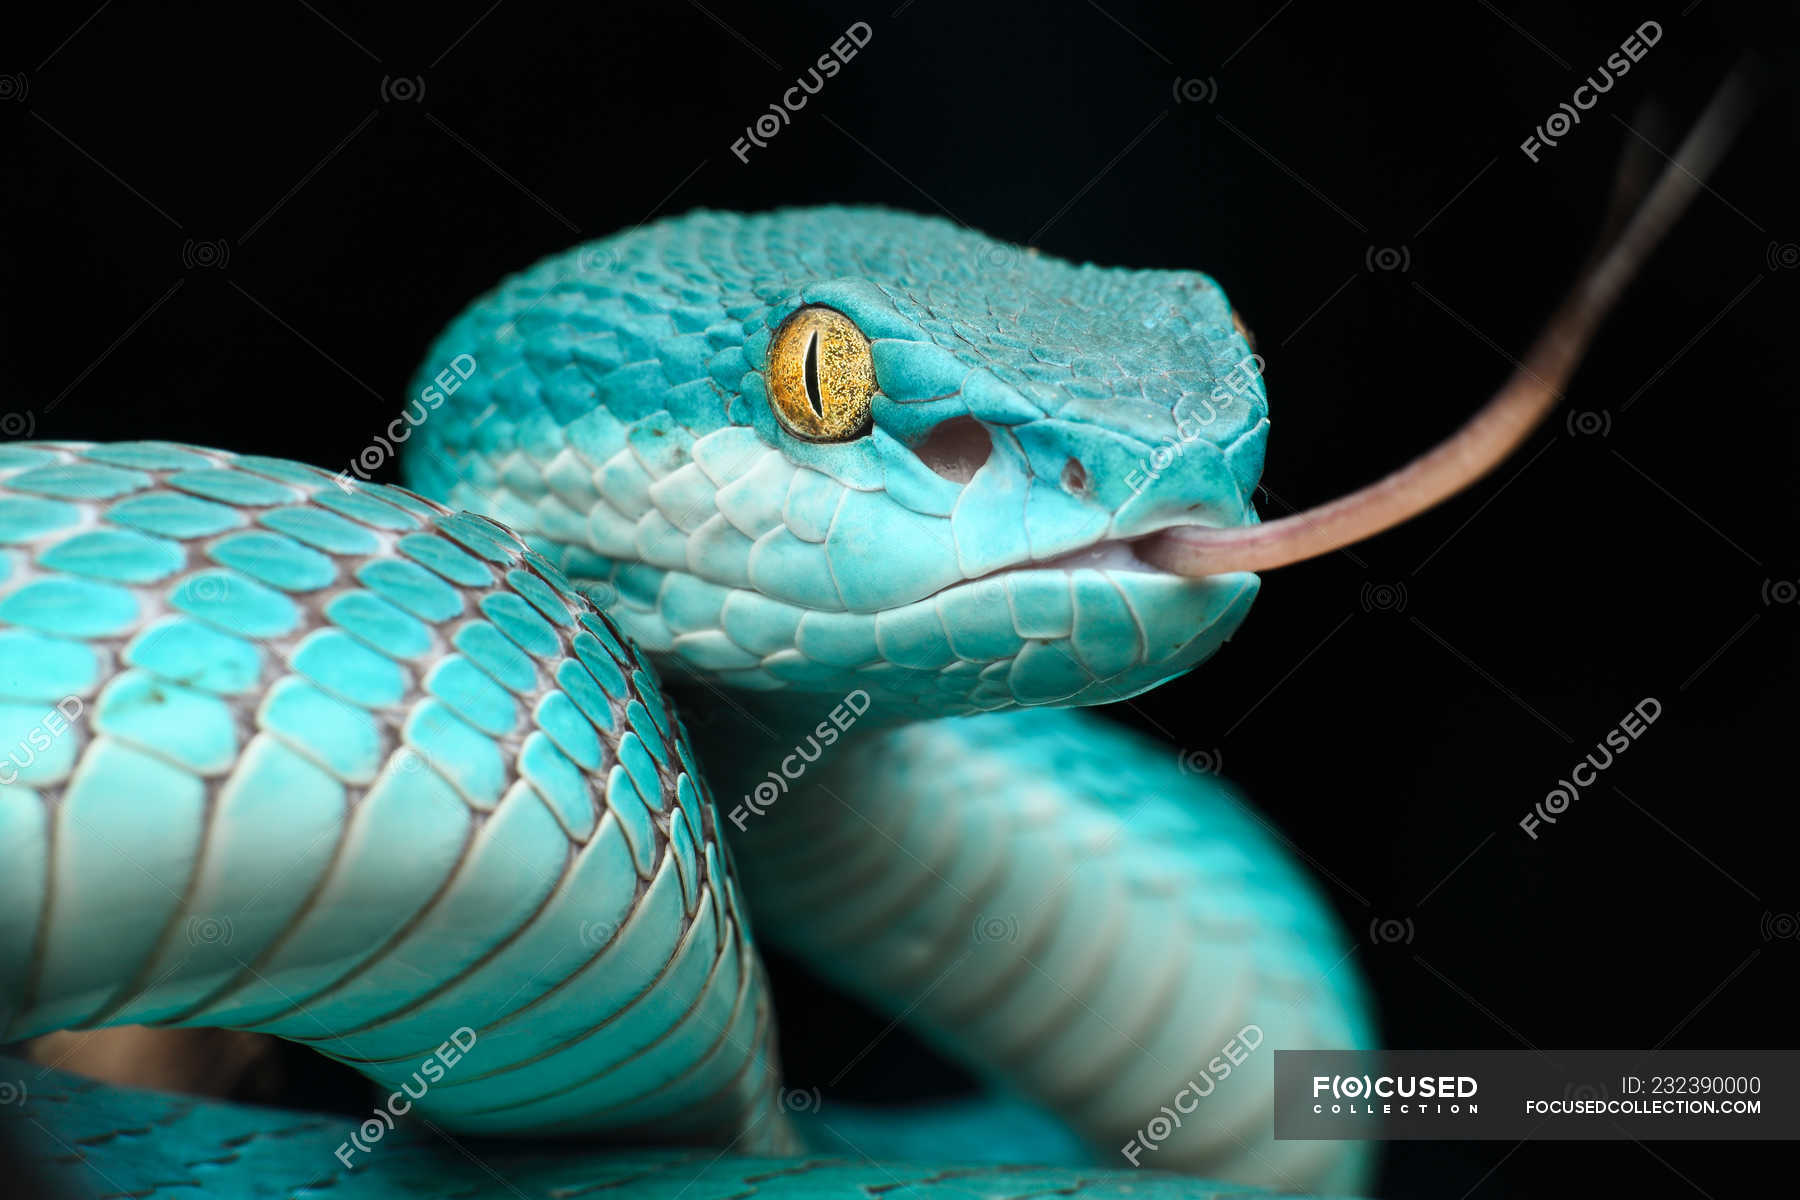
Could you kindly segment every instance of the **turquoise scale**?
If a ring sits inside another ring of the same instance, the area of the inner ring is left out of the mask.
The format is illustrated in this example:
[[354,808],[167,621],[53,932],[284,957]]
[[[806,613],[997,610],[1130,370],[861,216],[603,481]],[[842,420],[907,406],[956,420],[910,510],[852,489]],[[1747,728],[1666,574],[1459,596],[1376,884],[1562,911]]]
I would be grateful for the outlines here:
[[[125,1023],[247,1026],[350,1062],[389,1094],[465,1025],[476,1041],[406,1120],[354,1168],[333,1160],[355,1123],[104,1089],[33,1069],[26,1107],[53,1175],[148,1197],[194,1194],[675,1197],[1208,1196],[1208,1186],[1155,1172],[875,1163],[875,1155],[1106,1160],[1248,1019],[1288,1045],[1366,1045],[1369,1023],[1338,932],[1304,882],[1216,781],[1181,775],[1173,755],[1071,714],[1032,712],[922,725],[919,718],[1119,701],[1190,669],[1237,629],[1258,587],[1249,574],[1180,580],[1134,563],[1126,543],[1172,523],[1248,524],[1268,421],[1258,376],[1213,420],[1207,399],[1250,353],[1218,285],[1194,271],[1109,271],[1010,248],[947,222],[876,210],[815,209],[752,216],[698,212],[541,262],[480,298],[441,335],[413,391],[464,354],[477,368],[413,433],[401,466],[411,486],[473,515],[298,463],[166,444],[0,446],[0,754],[0,928],[0,1038]],[[736,857],[762,933],[1020,1101],[869,1114],[833,1099],[820,1117],[778,1090],[769,999],[729,863]],[[772,331],[802,302],[834,305],[874,339],[873,429],[840,445],[796,440],[774,418],[762,379]],[[1154,1164],[1297,1187],[1354,1187],[1368,1157],[1352,1144],[1272,1143],[1258,1070],[1158,1148]],[[699,685],[711,782],[729,798],[749,791],[853,691],[868,705],[865,724],[728,847],[686,734],[666,706],[655,674]],[[985,430],[990,452],[962,478],[918,449],[950,419]],[[475,1134],[576,1137],[560,1151],[482,1143],[483,1173],[436,1141]],[[1133,477],[1177,436],[1181,454],[1147,483]],[[700,1155],[643,1151],[656,1141],[711,1146]],[[758,1160],[806,1144],[815,1158]]]
[[[140,1200],[188,1200],[195,1195],[330,1196],[337,1200],[387,1200],[398,1195],[437,1200],[562,1200],[593,1196],[614,1200],[740,1200],[787,1195],[815,1200],[1020,1200],[1025,1197],[1065,1197],[1069,1200],[1249,1200],[1276,1192],[1160,1171],[983,1164],[870,1164],[848,1147],[800,1158],[769,1158],[713,1149],[623,1149],[574,1154],[554,1148],[488,1143],[460,1148],[479,1155],[480,1165],[448,1184],[445,1161],[468,1162],[443,1140],[404,1118],[365,1154],[349,1145],[350,1118],[289,1112],[271,1126],[269,1110],[106,1086],[0,1057],[0,1077],[32,1079],[27,1111],[53,1120],[22,1129],[19,1143],[59,1195],[84,1196],[96,1191],[89,1159],[103,1154],[136,1164]],[[947,1123],[910,1130],[895,1143],[917,1147],[922,1158],[981,1143]],[[800,1117],[828,1138],[827,1126],[862,1141],[875,1119],[835,1108],[829,1119]],[[962,1128],[993,1128],[993,1111],[952,1113]],[[340,1148],[356,1169],[334,1172]]]
[[0,529],[10,566],[0,592],[0,738],[14,748],[0,793],[0,854],[8,903],[0,907],[0,1040],[113,1024],[230,1025],[308,1042],[392,1087],[411,1079],[420,1059],[465,1025],[477,1040],[457,1069],[419,1108],[446,1129],[499,1133],[639,1131],[647,1127],[769,1151],[790,1144],[785,1119],[770,1106],[777,1086],[769,1002],[731,881],[695,854],[696,829],[712,839],[713,812],[650,672],[552,568],[498,527],[374,485],[340,486],[306,466],[163,444],[6,446],[0,469]]

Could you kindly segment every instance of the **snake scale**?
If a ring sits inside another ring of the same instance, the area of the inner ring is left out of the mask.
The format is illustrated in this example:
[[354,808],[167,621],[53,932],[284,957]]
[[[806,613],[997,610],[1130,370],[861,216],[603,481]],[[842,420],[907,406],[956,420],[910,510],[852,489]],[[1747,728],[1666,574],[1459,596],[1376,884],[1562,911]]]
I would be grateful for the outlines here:
[[[1245,618],[1258,576],[1191,561],[1287,535],[1252,509],[1269,420],[1259,360],[1218,285],[1201,273],[1074,266],[929,217],[831,207],[746,216],[704,211],[638,228],[537,264],[474,303],[427,353],[407,410],[345,471],[167,443],[4,445],[0,461],[0,834],[0,1040],[117,1025],[218,1026],[286,1037],[357,1068],[373,1083],[368,1121],[118,1088],[21,1061],[3,1062],[39,1174],[72,1195],[467,1196],[1165,1196],[1254,1187],[1349,1192],[1368,1184],[1366,1142],[1274,1142],[1269,1121],[1272,1050],[1373,1045],[1372,1018],[1341,933],[1308,879],[1225,785],[1142,737],[1073,710],[1137,695],[1203,661]],[[988,1082],[988,1099],[907,1110],[864,1109],[782,1086],[773,1009],[753,930]],[[1625,275],[1684,198],[1659,194],[1621,241]],[[1576,309],[1589,328],[1623,280],[1606,259]],[[1534,361],[1550,396],[1579,353],[1580,331]],[[397,446],[407,490],[366,480]]]

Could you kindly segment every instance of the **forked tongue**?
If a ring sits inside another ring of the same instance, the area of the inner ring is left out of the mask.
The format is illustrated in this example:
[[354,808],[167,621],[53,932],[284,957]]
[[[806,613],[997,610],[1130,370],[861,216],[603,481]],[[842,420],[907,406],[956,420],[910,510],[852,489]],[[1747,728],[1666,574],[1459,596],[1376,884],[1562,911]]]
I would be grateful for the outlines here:
[[1741,73],[1734,73],[1719,89],[1696,124],[1629,217],[1602,243],[1508,381],[1464,426],[1423,455],[1376,482],[1317,507],[1259,525],[1223,528],[1181,525],[1140,539],[1133,547],[1139,558],[1176,575],[1199,577],[1237,571],[1259,571],[1309,559],[1362,540],[1413,517],[1476,482],[1506,458],[1554,408],[1599,324],[1718,162],[1748,111],[1748,95]]

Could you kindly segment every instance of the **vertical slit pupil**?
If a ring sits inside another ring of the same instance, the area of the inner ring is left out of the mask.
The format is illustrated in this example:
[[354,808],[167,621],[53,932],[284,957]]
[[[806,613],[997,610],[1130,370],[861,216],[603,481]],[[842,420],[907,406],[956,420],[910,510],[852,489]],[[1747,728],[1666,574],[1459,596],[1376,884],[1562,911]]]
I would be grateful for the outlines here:
[[818,418],[823,419],[823,403],[818,374],[819,331],[815,330],[810,335],[804,359],[804,383],[810,405]]

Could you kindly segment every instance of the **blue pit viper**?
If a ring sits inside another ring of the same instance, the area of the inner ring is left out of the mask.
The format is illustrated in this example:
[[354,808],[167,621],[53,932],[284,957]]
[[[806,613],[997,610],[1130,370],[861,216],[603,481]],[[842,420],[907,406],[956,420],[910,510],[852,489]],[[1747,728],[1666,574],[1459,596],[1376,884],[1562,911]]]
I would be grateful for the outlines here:
[[[116,1025],[219,1026],[286,1037],[354,1067],[374,1083],[367,1120],[110,1086],[24,1061],[0,1059],[0,1085],[41,1175],[69,1195],[770,1197],[1202,1195],[1210,1187],[1349,1192],[1368,1185],[1369,1143],[1273,1141],[1269,1117],[1273,1050],[1371,1046],[1372,1016],[1340,932],[1310,882],[1227,787],[1144,738],[1071,710],[1134,696],[1194,667],[1239,627],[1265,568],[1367,535],[1467,484],[1515,445],[1554,401],[1599,318],[1688,198],[1724,139],[1710,115],[1586,275],[1506,389],[1451,441],[1373,487],[1301,516],[1260,524],[1252,507],[1268,425],[1260,362],[1219,287],[1203,273],[1074,266],[935,219],[864,208],[687,214],[542,261],[475,302],[428,351],[408,408],[365,457],[341,471],[168,443],[0,446],[0,779],[0,1041]],[[782,1087],[770,995],[750,928],[992,1084],[991,1098],[912,1110],[866,1109]],[[405,489],[365,481],[369,468],[402,442]],[[682,696],[692,738],[659,682]]]

